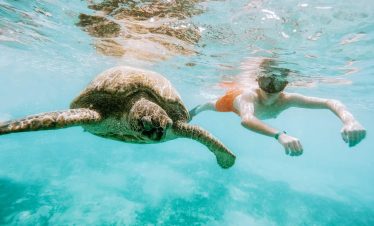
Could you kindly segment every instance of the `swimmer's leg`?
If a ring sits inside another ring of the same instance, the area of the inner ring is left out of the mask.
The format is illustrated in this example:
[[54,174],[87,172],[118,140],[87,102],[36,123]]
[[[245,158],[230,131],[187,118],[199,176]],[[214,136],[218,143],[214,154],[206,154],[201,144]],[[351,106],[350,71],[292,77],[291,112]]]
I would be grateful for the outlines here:
[[217,101],[211,101],[204,104],[198,105],[196,107],[189,111],[190,116],[190,120],[192,120],[192,118],[198,114],[203,111],[209,110],[214,111],[216,111],[216,106],[215,108],[216,102]]

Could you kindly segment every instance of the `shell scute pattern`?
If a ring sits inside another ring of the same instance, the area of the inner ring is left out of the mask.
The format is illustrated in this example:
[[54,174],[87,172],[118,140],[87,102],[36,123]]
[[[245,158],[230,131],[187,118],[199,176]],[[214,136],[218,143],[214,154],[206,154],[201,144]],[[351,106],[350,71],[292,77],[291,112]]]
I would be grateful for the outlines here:
[[168,112],[173,119],[188,120],[189,118],[188,112],[183,103],[178,93],[169,81],[161,75],[155,72],[126,66],[119,66],[107,70],[97,76],[79,96],[73,100],[71,107],[74,108],[88,107],[92,106],[91,102],[92,98],[97,102],[99,98],[105,98],[110,99],[109,96],[116,96],[125,101],[126,98],[137,92],[143,92],[156,100],[158,104]]
[[171,83],[160,75],[154,72],[142,70],[123,66],[113,68],[106,71],[101,74],[91,82],[89,86],[81,94],[87,93],[86,94],[93,92],[103,92],[115,94],[122,94],[126,95],[131,92],[139,89],[144,90],[148,90],[155,93],[166,101],[172,102],[181,101],[180,97],[176,90],[172,87]]

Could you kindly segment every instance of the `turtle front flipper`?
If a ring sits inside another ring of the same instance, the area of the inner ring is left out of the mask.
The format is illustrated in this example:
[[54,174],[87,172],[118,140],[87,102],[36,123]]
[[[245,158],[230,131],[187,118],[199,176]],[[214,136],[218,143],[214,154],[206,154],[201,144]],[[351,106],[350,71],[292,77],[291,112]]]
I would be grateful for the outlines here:
[[194,125],[190,125],[186,123],[182,122],[178,122],[173,125],[173,133],[178,136],[193,139],[207,146],[209,150],[213,152],[216,156],[217,162],[222,168],[228,168],[234,165],[236,156],[227,148],[216,138],[207,131],[198,126]]
[[21,119],[4,122],[2,124],[0,121],[0,135],[19,132],[35,131],[40,130],[48,130],[64,128],[69,127],[82,125],[84,124],[95,123],[101,120],[101,117],[99,113],[93,110],[82,108],[77,109],[68,109],[70,110],[43,113],[26,117]]

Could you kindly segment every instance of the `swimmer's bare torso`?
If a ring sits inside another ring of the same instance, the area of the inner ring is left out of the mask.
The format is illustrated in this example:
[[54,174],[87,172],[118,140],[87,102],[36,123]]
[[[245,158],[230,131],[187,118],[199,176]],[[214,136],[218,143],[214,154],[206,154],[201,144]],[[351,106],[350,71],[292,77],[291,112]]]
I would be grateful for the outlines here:
[[[233,104],[233,108],[237,111],[235,112],[243,113],[241,107],[244,103],[241,102],[246,102],[247,106],[246,110],[249,111],[256,117],[263,120],[268,119],[275,118],[283,111],[290,107],[290,105],[287,100],[287,96],[288,94],[284,92],[279,94],[280,95],[272,100],[264,100],[261,95],[259,88],[255,88],[255,89],[244,91],[234,99]],[[251,104],[248,104],[248,99],[251,99]]]
[[[287,109],[290,105],[287,100],[287,96],[290,95],[284,92],[279,94],[267,95],[266,100],[263,96],[259,88],[254,88],[245,90],[243,89],[237,89],[231,90],[221,97],[215,102],[215,110],[221,112],[234,112],[240,116],[246,111],[253,115],[259,119],[266,119],[275,118],[283,111]],[[246,105],[243,110],[243,105]]]

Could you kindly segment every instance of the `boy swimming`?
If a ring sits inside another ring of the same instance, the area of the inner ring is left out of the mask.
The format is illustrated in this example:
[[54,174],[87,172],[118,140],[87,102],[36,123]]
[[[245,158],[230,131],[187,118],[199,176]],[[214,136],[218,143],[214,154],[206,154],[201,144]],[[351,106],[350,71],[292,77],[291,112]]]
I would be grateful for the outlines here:
[[276,129],[265,123],[261,120],[276,117],[283,111],[291,107],[307,108],[314,109],[328,109],[334,113],[343,123],[341,134],[344,141],[351,147],[356,145],[364,139],[366,135],[366,130],[353,116],[340,101],[332,99],[328,99],[306,96],[300,94],[284,92],[284,90],[288,83],[287,78],[291,70],[275,67],[275,61],[270,59],[264,59],[259,66],[263,69],[257,77],[258,87],[244,88],[236,88],[229,90],[226,94],[214,101],[199,105],[194,108],[190,111],[191,118],[203,111],[210,110],[221,112],[233,112],[241,117],[241,125],[250,130],[268,136],[273,137],[284,147],[286,155],[295,156],[300,156],[303,152],[303,148],[298,138],[292,136],[281,130]]

